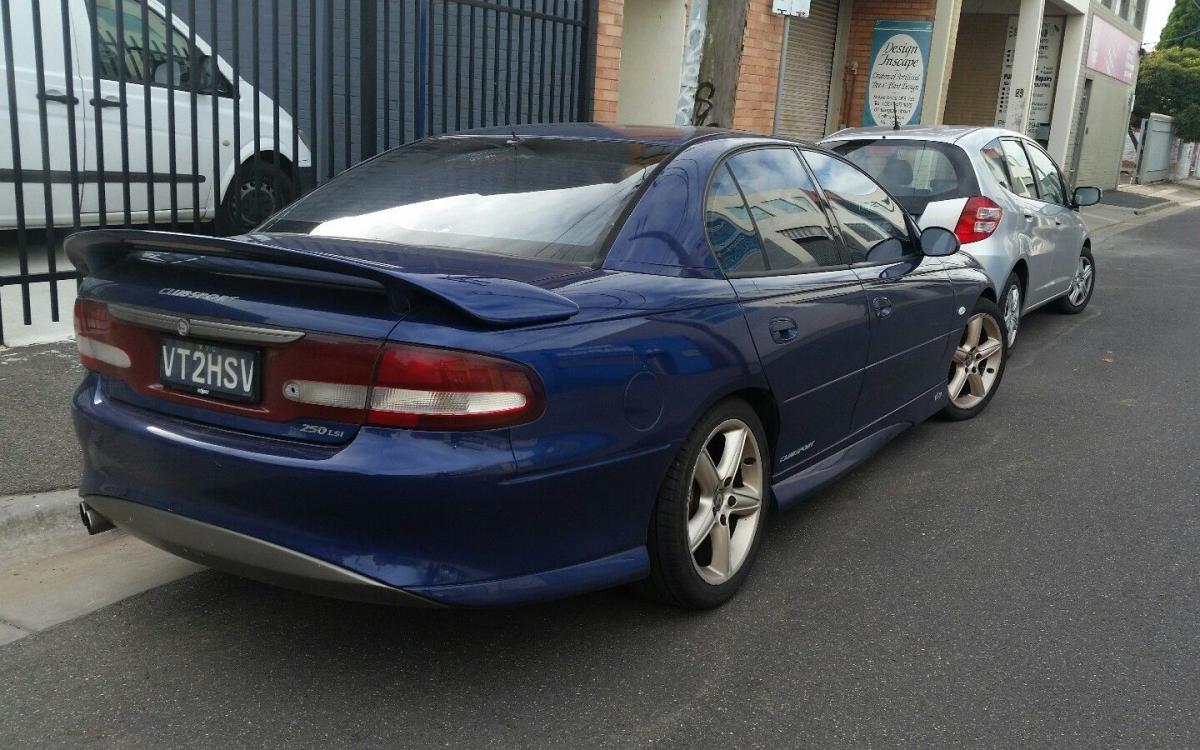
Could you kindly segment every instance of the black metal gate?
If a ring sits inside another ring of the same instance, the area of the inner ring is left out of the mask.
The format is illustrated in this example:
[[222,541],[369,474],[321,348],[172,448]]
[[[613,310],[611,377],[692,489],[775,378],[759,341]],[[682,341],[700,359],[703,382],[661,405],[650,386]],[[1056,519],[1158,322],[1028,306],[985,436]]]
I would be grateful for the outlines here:
[[0,136],[0,344],[7,324],[63,320],[76,278],[61,252],[61,240],[72,231],[91,226],[142,226],[200,233],[244,231],[303,192],[380,151],[427,136],[481,126],[590,119],[595,0],[26,0],[0,3],[0,125],[10,128],[11,137]]

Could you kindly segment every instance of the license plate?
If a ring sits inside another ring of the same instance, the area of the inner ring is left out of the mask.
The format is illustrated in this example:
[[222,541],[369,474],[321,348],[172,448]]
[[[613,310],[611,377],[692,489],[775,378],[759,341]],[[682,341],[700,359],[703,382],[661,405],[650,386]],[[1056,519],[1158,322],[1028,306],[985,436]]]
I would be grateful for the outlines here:
[[201,395],[239,401],[256,402],[260,396],[260,356],[257,350],[223,346],[172,337],[164,337],[160,340],[159,377],[161,384]]

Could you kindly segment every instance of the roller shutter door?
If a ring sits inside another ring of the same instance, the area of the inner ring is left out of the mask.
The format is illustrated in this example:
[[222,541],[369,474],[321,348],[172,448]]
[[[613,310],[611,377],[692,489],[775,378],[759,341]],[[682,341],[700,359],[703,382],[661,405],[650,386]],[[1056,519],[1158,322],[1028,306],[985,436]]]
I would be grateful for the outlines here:
[[834,62],[834,51],[838,26],[839,0],[813,0],[810,18],[789,18],[788,42],[785,52],[784,67],[778,102],[778,134],[806,140],[818,140],[825,135]]

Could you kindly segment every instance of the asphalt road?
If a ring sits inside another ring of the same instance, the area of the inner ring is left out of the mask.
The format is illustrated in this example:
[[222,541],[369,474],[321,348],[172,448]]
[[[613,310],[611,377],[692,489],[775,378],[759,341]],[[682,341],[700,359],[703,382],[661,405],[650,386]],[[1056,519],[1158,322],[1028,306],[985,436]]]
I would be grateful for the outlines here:
[[569,747],[823,747],[906,746],[1196,747],[1200,740],[1200,480],[1197,476],[1200,368],[1195,295],[1200,286],[1200,210],[1191,210],[1104,240],[1097,252],[1100,286],[1090,311],[1073,319],[1046,312],[1029,318],[1000,394],[985,417],[967,424],[928,423],[904,435],[859,471],[774,522],[754,575],[739,597],[718,612],[686,616],[614,591],[511,612],[422,612],[321,601],[206,571],[0,648],[0,747],[324,746]]

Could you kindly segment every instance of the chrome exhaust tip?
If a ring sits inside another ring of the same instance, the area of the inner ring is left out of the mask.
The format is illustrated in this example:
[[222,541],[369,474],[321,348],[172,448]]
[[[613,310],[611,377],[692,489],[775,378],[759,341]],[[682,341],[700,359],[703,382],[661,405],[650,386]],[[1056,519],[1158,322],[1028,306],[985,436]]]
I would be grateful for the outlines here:
[[94,535],[116,528],[110,520],[93,509],[85,502],[79,503],[79,510],[82,523],[85,527],[90,535]]

